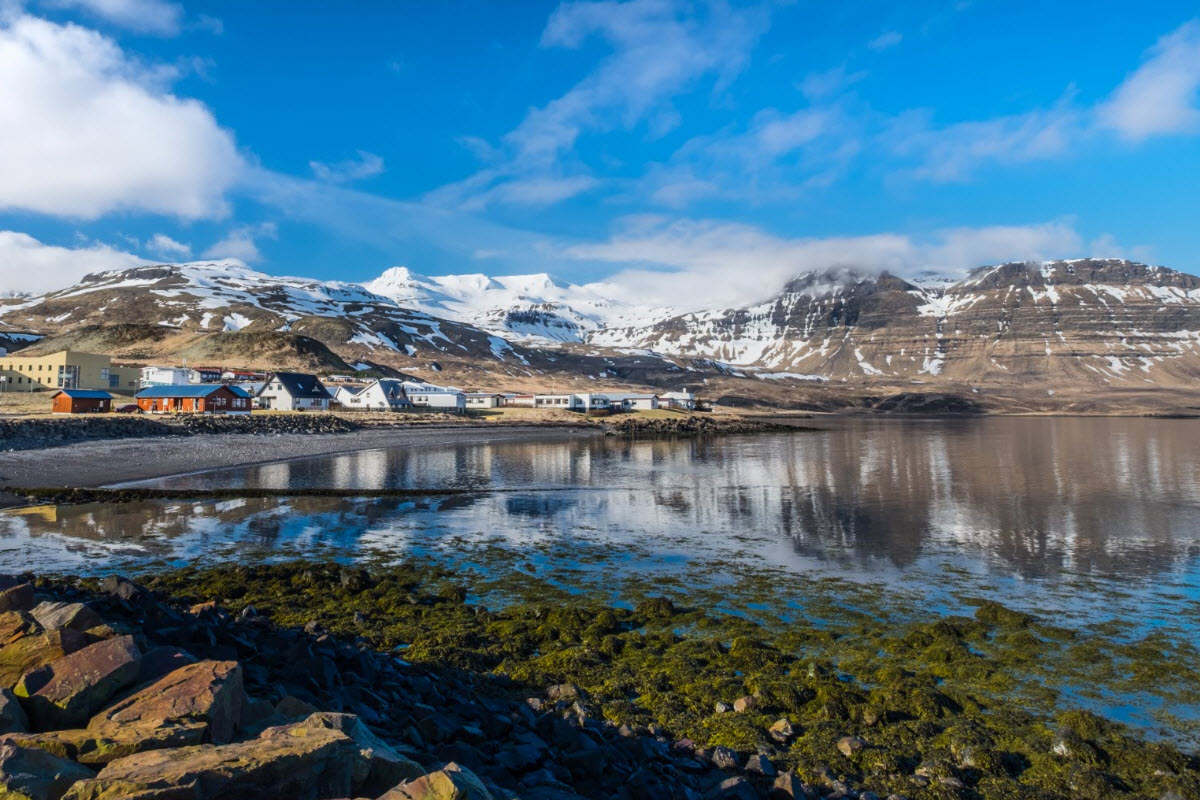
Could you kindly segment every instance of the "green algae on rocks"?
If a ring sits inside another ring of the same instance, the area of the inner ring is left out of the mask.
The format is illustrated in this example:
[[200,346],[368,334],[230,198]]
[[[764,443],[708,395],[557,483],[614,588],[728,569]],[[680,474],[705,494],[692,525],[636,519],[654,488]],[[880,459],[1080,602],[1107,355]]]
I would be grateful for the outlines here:
[[[983,798],[1200,798],[1200,761],[1182,740],[1147,741],[1125,726],[1078,707],[1074,697],[1049,687],[1057,670],[1122,686],[1147,679],[1174,682],[1196,678],[1195,649],[1149,636],[1132,642],[1082,634],[992,602],[975,601],[973,614],[889,622],[869,608],[840,615],[827,605],[818,623],[799,613],[773,625],[716,609],[710,597],[632,591],[626,608],[595,592],[573,592],[526,576],[501,589],[494,578],[488,587],[461,570],[413,561],[369,569],[312,562],[185,569],[148,577],[148,585],[190,603],[214,600],[235,610],[251,605],[280,624],[300,626],[314,620],[340,637],[361,637],[377,649],[397,652],[405,661],[505,676],[523,691],[541,693],[548,685],[573,684],[613,723],[655,728],[702,745],[765,753],[816,784],[843,777],[882,793],[900,793],[913,798],[967,796]],[[484,608],[474,598],[502,593],[507,601]]]

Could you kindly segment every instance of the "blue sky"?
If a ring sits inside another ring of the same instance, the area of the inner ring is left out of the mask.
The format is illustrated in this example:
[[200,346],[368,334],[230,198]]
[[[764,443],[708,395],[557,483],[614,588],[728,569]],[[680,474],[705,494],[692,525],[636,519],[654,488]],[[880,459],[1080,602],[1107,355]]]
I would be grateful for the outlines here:
[[1010,259],[1122,255],[1200,272],[1197,178],[1200,174],[1200,10],[1192,3],[1064,3],[1000,2],[713,3],[636,0],[625,2],[386,2],[347,4],[175,3],[164,0],[0,0],[0,291],[46,289],[107,265],[233,256],[267,272],[363,281],[398,263],[429,274],[548,272],[571,282],[614,280],[640,298],[703,302],[707,294],[748,300],[803,269],[844,264],[898,271],[951,270]]

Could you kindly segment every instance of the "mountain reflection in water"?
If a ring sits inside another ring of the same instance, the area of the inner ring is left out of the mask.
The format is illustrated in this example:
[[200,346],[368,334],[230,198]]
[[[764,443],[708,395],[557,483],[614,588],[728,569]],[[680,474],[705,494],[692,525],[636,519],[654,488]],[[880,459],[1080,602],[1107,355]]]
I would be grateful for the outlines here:
[[637,544],[648,563],[695,559],[751,558],[788,569],[901,577],[941,558],[976,572],[1016,579],[1054,579],[1064,573],[1116,580],[1166,579],[1195,599],[1194,578],[1200,558],[1200,423],[1187,420],[1002,418],[916,421],[827,421],[822,432],[718,438],[633,441],[611,437],[563,442],[506,442],[376,450],[183,476],[141,484],[179,488],[475,488],[502,492],[421,499],[297,498],[44,507],[0,515],[0,569],[93,569],[150,559],[183,562],[206,556],[295,557],[322,547],[395,551],[437,547],[439,541],[501,541],[516,546],[580,539],[592,544]]

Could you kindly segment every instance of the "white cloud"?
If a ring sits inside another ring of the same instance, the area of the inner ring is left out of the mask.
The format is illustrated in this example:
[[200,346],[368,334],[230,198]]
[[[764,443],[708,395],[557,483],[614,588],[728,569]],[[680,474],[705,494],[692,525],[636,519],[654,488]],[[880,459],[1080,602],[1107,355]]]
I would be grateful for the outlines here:
[[[544,205],[572,196],[562,190],[584,191],[594,184],[580,179],[588,170],[570,155],[579,137],[587,132],[632,129],[644,123],[651,135],[661,135],[679,123],[679,116],[670,101],[676,94],[694,89],[701,78],[712,76],[717,92],[733,80],[745,64],[751,46],[766,27],[766,13],[756,9],[736,11],[719,2],[704,6],[702,11],[682,0],[563,2],[550,17],[540,43],[545,47],[578,48],[593,37],[603,40],[612,50],[592,71],[559,97],[529,112],[492,153],[494,162],[467,179],[432,192],[429,199],[446,205],[479,207],[493,201],[529,202],[537,193],[492,191],[506,182],[548,181],[557,191],[539,193]],[[487,152],[478,140],[470,140],[474,151]]]
[[899,32],[895,31],[886,31],[869,41],[867,46],[871,49],[877,51],[882,51],[900,44],[903,39],[903,35]]
[[75,25],[59,25],[23,14],[0,24],[0,171],[0,208],[22,209],[52,215],[91,219],[115,211],[142,211],[190,219],[220,217],[228,211],[224,196],[244,166],[231,135],[220,127],[204,104],[170,94],[162,84],[175,74],[169,69],[148,67],[127,56],[112,39]]
[[24,233],[11,231],[0,231],[0,285],[8,292],[41,293],[71,285],[87,274],[98,271],[130,268],[149,262],[138,256],[98,243],[76,248],[47,245]]
[[230,231],[227,235],[204,251],[204,257],[218,259],[236,259],[248,264],[260,261],[262,256],[256,240],[263,238],[275,239],[277,235],[277,229],[274,223],[262,223],[254,226],[241,226]]
[[845,65],[841,65],[828,70],[812,72],[806,75],[798,87],[808,100],[814,102],[825,99],[836,94],[843,92],[852,85],[865,79],[869,74],[864,71],[847,72]]
[[192,252],[191,246],[180,242],[163,233],[157,233],[147,241],[145,246],[148,251],[161,257],[174,260],[189,258]]
[[42,5],[50,8],[80,10],[116,25],[138,33],[172,36],[179,33],[183,16],[183,8],[179,4],[160,0],[42,0]]
[[837,106],[803,108],[787,115],[773,108],[757,113],[743,131],[726,130],[714,135],[693,138],[680,147],[666,164],[652,165],[638,185],[639,196],[647,196],[659,204],[678,208],[700,199],[715,196],[755,203],[794,197],[815,183],[824,183],[827,176],[841,169],[858,149],[858,132],[855,122]]
[[1036,225],[946,229],[921,238],[892,232],[858,237],[783,238],[749,225],[709,220],[668,220],[658,217],[636,217],[625,220],[625,228],[605,242],[570,246],[565,255],[578,259],[628,265],[604,283],[621,291],[632,301],[696,309],[710,305],[719,286],[720,302],[730,307],[756,302],[770,296],[791,279],[806,271],[843,267],[905,275],[927,269],[956,272],[986,263],[1061,257],[1077,254],[1082,245],[1079,235],[1066,223],[1052,222]]
[[1200,131],[1200,109],[1196,108],[1197,92],[1200,87],[1200,20],[1192,20],[1159,40],[1149,52],[1146,62],[1130,75],[1097,110],[1099,123],[1129,140],[1139,141],[1152,136]]
[[384,172],[384,161],[381,156],[362,150],[357,150],[357,157],[332,164],[327,164],[316,161],[310,161],[309,165],[317,179],[325,182],[336,183],[345,183],[376,176]]
[[1058,156],[1066,152],[1085,133],[1085,119],[1065,101],[1053,108],[981,121],[962,122],[938,128],[929,125],[925,114],[907,115],[894,122],[884,139],[901,156],[916,156],[920,163],[910,172],[915,177],[936,181],[961,180],[988,163],[1017,164]]

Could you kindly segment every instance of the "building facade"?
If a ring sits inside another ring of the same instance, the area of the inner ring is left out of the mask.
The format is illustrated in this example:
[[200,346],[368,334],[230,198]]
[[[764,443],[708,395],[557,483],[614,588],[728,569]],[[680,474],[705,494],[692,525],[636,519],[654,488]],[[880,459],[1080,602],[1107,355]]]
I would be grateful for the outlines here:
[[191,380],[192,370],[185,367],[178,368],[174,367],[149,366],[141,368],[140,381],[141,389],[152,386],[175,385],[188,385],[194,382]]
[[345,387],[339,387],[340,401],[346,408],[369,410],[394,411],[413,411],[413,405],[406,393],[403,380],[385,378],[377,380],[355,392],[342,393]]
[[327,411],[332,398],[323,384],[315,375],[287,372],[278,372],[270,375],[256,396],[258,408],[287,411],[308,410]]
[[139,409],[146,413],[247,414],[251,413],[251,396],[237,387],[220,384],[208,385],[168,386],[149,387],[138,392],[135,397]]
[[112,395],[107,392],[95,390],[62,389],[55,392],[52,396],[52,413],[108,413],[111,409]]
[[483,409],[497,408],[502,404],[504,399],[503,395],[495,394],[473,392],[465,394],[466,408]]
[[139,388],[141,373],[139,368],[113,365],[110,356],[66,350],[40,356],[21,356],[21,350],[0,359],[0,377],[4,378],[3,387],[5,391],[34,391],[44,389],[69,389],[135,391]]

